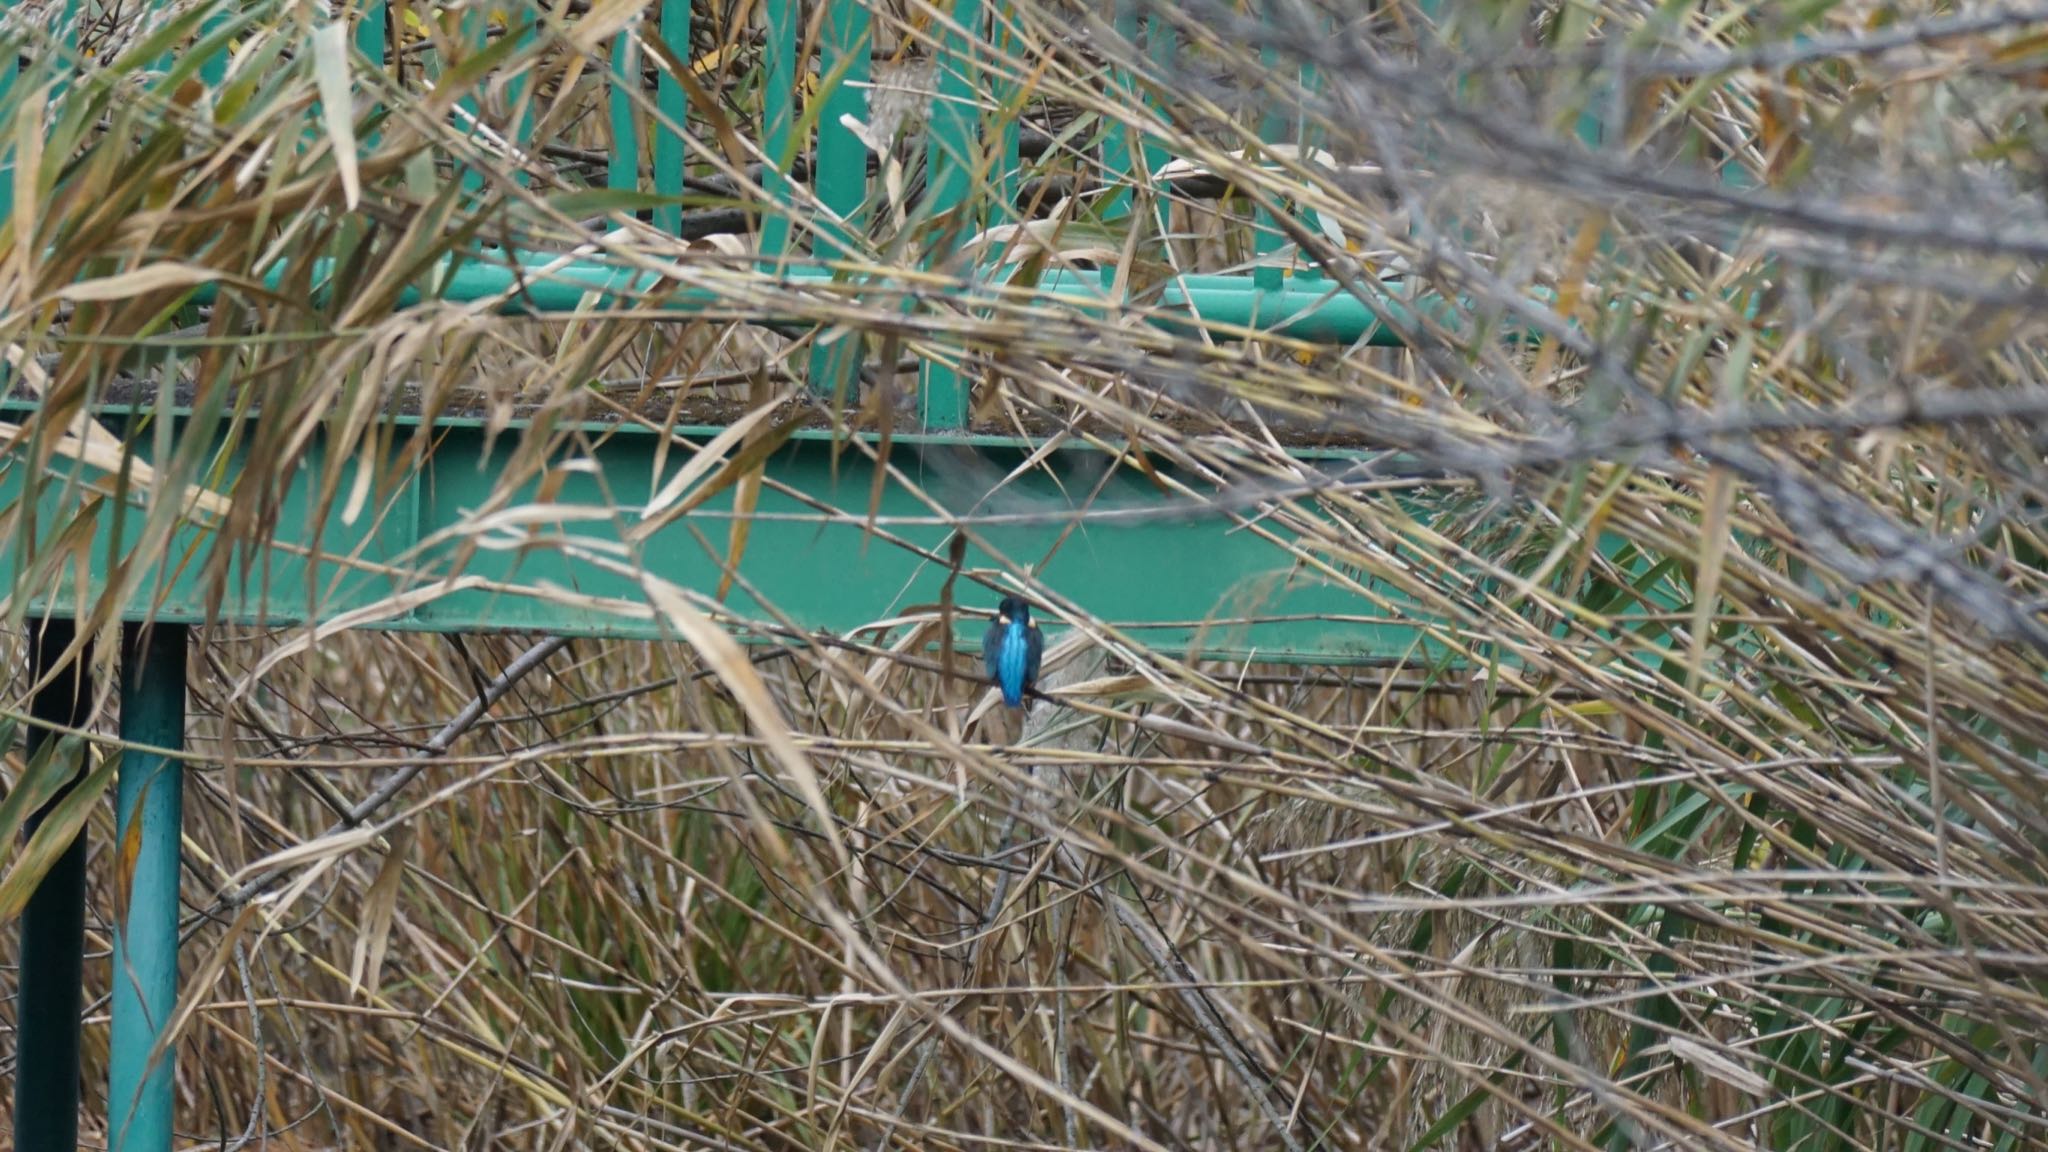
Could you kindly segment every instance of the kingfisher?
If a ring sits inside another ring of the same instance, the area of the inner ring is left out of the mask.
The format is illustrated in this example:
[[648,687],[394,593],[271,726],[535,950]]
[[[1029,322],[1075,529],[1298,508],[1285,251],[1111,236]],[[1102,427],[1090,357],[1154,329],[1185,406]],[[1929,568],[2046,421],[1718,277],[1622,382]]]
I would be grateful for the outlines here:
[[1025,691],[1035,686],[1039,675],[1043,646],[1042,633],[1031,620],[1029,607],[1021,598],[1010,596],[1002,600],[995,618],[984,638],[984,661],[988,676],[1000,687],[1005,704],[1011,708],[1021,707]]

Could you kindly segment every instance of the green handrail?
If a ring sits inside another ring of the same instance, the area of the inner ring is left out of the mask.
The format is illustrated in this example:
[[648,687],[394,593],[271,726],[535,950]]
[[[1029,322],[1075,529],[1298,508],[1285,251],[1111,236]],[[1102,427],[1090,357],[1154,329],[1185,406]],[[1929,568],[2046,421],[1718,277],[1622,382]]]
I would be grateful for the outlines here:
[[[872,17],[865,5],[848,0],[832,3],[825,12],[819,83],[821,104],[816,160],[810,177],[819,202],[836,220],[819,230],[815,249],[820,259],[854,261],[859,255],[850,245],[839,242],[842,230],[857,235],[866,232],[868,146],[845,124],[849,118],[865,123],[871,119],[869,88],[871,80]],[[838,399],[854,393],[865,350],[860,338],[820,340],[811,353],[808,376],[813,392]]]
[[[910,310],[922,294],[865,269],[858,249],[872,201],[867,144],[847,121],[868,121],[873,23],[863,0],[827,0],[820,30],[817,114],[797,117],[794,93],[803,71],[794,0],[768,0],[762,185],[774,202],[763,216],[761,252],[783,292],[898,295]],[[173,1052],[156,1050],[176,996],[181,764],[156,752],[132,751],[122,761],[117,789],[118,872],[114,930],[110,1137],[120,1152],[168,1152],[172,1138]],[[939,91],[927,129],[928,184],[920,210],[926,268],[942,268],[966,281],[948,302],[974,315],[995,305],[1006,273],[986,265],[954,266],[960,242],[1013,216],[1021,175],[1013,87],[996,59],[1013,37],[1006,0],[951,0],[934,30]],[[24,915],[18,1051],[14,1146],[27,1152],[75,1148],[84,843],[82,835],[44,880]],[[1417,326],[1452,321],[1451,301],[1410,298],[1400,283],[1372,281],[1358,288],[1269,266],[1244,275],[1182,275],[1137,298],[1152,326],[1229,338],[1262,331],[1317,342],[1393,346]],[[655,227],[680,232],[686,193],[690,107],[681,68],[691,67],[690,0],[659,0],[652,27],[628,27],[607,46],[612,76],[605,104],[615,144],[604,179],[612,189],[642,191],[643,161],[651,171]],[[681,314],[731,315],[737,306],[714,274],[678,288],[654,273],[590,258],[474,251],[443,261],[401,296],[401,307],[435,297],[462,302],[498,300],[507,313],[572,313],[597,304],[646,304]],[[120,681],[122,737],[135,746],[169,750],[183,746],[186,629],[160,621],[126,631]],[[1134,301],[1110,294],[1107,275],[1052,271],[1017,292],[1028,302],[1083,319],[1116,317]],[[920,375],[923,428],[967,446],[968,388],[944,356],[928,360]],[[92,695],[78,679],[79,660],[35,696],[31,750],[47,746],[55,725],[82,725]],[[1111,176],[1157,171],[1168,156],[1154,137],[1119,124],[1103,133]],[[820,340],[811,357],[811,380],[823,392],[849,388],[865,353],[859,338]],[[791,221],[804,213],[789,167],[815,134],[810,193],[828,215],[809,228],[809,258],[799,250]],[[380,68],[388,55],[386,3],[372,0],[354,6],[356,50]],[[504,34],[524,41],[561,12],[522,0],[509,4]],[[67,621],[41,627],[33,666],[51,670],[74,636]],[[514,145],[528,144],[534,94],[523,82],[509,87]],[[323,260],[310,269],[267,268],[264,286],[273,291],[309,270],[317,305],[333,266]],[[458,21],[464,52],[482,51],[489,37],[484,8],[470,8]],[[12,209],[12,133],[0,134],[0,221]],[[650,108],[641,93],[643,69],[656,62],[638,41],[649,30],[665,47]],[[1138,0],[1117,0],[1113,20],[1128,38],[1141,28]],[[1155,62],[1171,55],[1166,21],[1145,16]],[[1135,181],[1125,179],[1106,198],[1111,219],[1133,206]],[[1270,255],[1282,242],[1263,206],[1257,251]],[[1278,117],[1262,125],[1262,138],[1276,144],[1300,127]],[[19,82],[11,52],[0,63],[0,103]],[[462,163],[458,179],[475,194],[489,195],[477,166]],[[67,0],[57,36],[75,44],[76,0]],[[200,75],[215,83],[224,75],[224,52],[200,61]],[[758,321],[790,320],[772,300],[758,306]],[[197,303],[217,298],[222,288],[214,283],[193,291]],[[481,118],[481,102],[465,97],[462,111]],[[1118,72],[1114,82],[1137,97],[1130,75]],[[934,324],[935,343],[962,340]],[[60,82],[70,62],[50,68]],[[1400,629],[1387,622],[1353,628]]]
[[[1314,342],[1398,346],[1401,333],[1425,319],[1450,321],[1451,310],[1437,297],[1411,301],[1396,295],[1398,285],[1381,283],[1387,294],[1368,302],[1336,282],[1308,276],[1287,277],[1276,289],[1261,289],[1249,277],[1190,273],[1165,282],[1146,314],[1150,325],[1177,332],[1204,330],[1226,337],[1260,331]],[[648,307],[685,314],[741,315],[772,323],[776,312],[764,303],[750,306],[736,292],[741,283],[724,284],[708,269],[704,283],[673,288],[665,274],[586,258],[551,257],[529,252],[491,262],[475,257],[442,260],[422,279],[439,285],[432,297],[459,304],[500,299],[502,313],[521,315],[569,314],[625,306]],[[1085,272],[1045,272],[1032,287],[1012,289],[1013,302],[1033,303],[1094,317],[1109,317],[1129,307],[1106,295],[1099,278]],[[798,266],[780,272],[779,289],[822,293],[843,289],[847,283],[825,267]],[[978,282],[961,301],[970,307],[994,305],[1004,285]],[[324,258],[313,264],[311,304],[320,305],[334,262]],[[399,307],[412,307],[430,298],[429,291],[417,283],[402,290]],[[281,265],[267,272],[266,287],[275,291],[292,276],[290,267]],[[194,302],[213,303],[221,290],[216,283],[194,288]],[[888,292],[890,285],[869,283],[862,290],[879,296]],[[915,296],[918,291],[908,284],[894,290]]]

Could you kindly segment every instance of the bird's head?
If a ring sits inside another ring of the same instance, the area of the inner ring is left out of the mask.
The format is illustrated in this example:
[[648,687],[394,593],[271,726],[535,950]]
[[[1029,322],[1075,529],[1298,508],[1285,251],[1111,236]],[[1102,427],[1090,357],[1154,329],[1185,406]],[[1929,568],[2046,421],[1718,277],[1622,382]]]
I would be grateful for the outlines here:
[[1020,598],[1013,596],[1008,596],[1001,601],[997,614],[997,623],[1007,626],[1013,621],[1019,621],[1028,625],[1030,621],[1030,612],[1028,604]]

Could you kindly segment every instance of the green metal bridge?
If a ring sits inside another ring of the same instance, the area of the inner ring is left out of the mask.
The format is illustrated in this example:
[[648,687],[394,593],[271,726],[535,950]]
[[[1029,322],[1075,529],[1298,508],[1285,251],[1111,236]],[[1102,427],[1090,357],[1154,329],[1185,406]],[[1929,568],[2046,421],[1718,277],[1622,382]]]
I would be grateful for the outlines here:
[[[187,626],[214,623],[668,638],[674,633],[648,605],[647,577],[706,592],[732,580],[731,618],[844,635],[940,602],[954,580],[962,607],[984,607],[1017,575],[1156,646],[1224,658],[1354,664],[1414,657],[1425,630],[1287,532],[1202,503],[1209,490],[1196,471],[1166,459],[1138,468],[1112,444],[1073,438],[1056,445],[972,432],[958,356],[925,358],[911,427],[892,437],[798,428],[763,463],[759,503],[663,491],[696,466],[699,482],[740,443],[719,427],[666,428],[621,421],[553,429],[556,459],[512,506],[544,510],[478,533],[454,531],[504,503],[497,483],[520,439],[480,418],[380,417],[386,469],[332,451],[327,428],[309,428],[303,458],[264,510],[275,526],[262,548],[217,555],[218,511],[168,498],[182,486],[232,493],[250,460],[247,427],[267,415],[180,407],[171,394],[97,410],[70,430],[118,446],[113,456],[51,452],[52,414],[33,398],[10,400],[0,418],[14,429],[0,464],[0,505],[13,528],[2,567],[13,613],[33,624],[33,669],[62,674],[39,684],[30,758],[59,755],[59,733],[83,723],[91,693],[66,655],[117,615],[128,622],[119,688],[123,740],[169,752],[183,745]],[[172,1051],[157,1048],[176,1005],[181,768],[174,759],[132,750],[121,759],[110,1132],[114,1149],[137,1152],[171,1147]],[[76,1146],[85,846],[81,831],[26,905],[17,1004],[14,1147],[30,1152]],[[794,95],[803,72],[796,0],[767,0],[765,155],[784,159],[813,146],[816,201],[856,229],[874,192],[866,146],[846,120],[864,113],[871,52],[870,12],[857,0],[828,0],[818,41],[819,109],[799,120]],[[976,173],[1012,197],[1023,169],[1005,75],[989,64],[1003,14],[994,0],[954,0],[941,36],[923,212],[962,219],[962,235],[1001,219],[1004,201],[979,197]],[[1315,275],[1265,266],[1240,276],[1178,277],[1145,304],[1152,324],[1228,338],[1260,331],[1331,344],[1393,344],[1416,302],[1361,293]],[[651,44],[688,45],[689,0],[659,0],[607,38],[613,139],[608,189],[672,233],[684,223],[690,97],[677,67],[658,67],[650,115],[637,90]],[[429,299],[534,315],[581,313],[655,292],[664,274],[606,257],[479,250],[425,269],[397,295],[399,307]],[[800,253],[787,216],[766,216],[759,258],[783,291],[910,296],[908,288],[840,267],[830,227]],[[13,126],[75,79],[76,1],[0,68],[0,119]],[[229,46],[250,18],[219,5],[166,26],[160,92],[224,77]],[[1155,140],[1113,124],[1104,137],[1115,211],[1140,211],[1134,190],[1167,159]],[[514,4],[491,50],[479,5],[462,22],[483,59],[575,28],[565,8]],[[1029,289],[1048,310],[1114,317],[1127,305],[1109,275],[1048,273]],[[386,5],[361,2],[335,14],[349,28],[348,72],[359,84],[390,62]],[[264,289],[316,304],[345,267],[269,268]],[[809,382],[824,397],[843,393],[857,367],[844,342],[816,341]],[[741,307],[712,288],[685,286],[660,297],[660,315],[728,314]],[[63,798],[18,788],[9,805],[42,804],[38,821],[83,823]],[[980,267],[949,307],[971,312],[976,290],[1001,291],[1001,271]],[[182,303],[205,303],[247,287],[196,274]],[[140,503],[120,497],[138,462],[153,469],[155,499]],[[0,220],[21,186],[12,144],[0,176]],[[730,565],[726,537],[736,515],[753,524],[743,561]],[[1114,23],[1133,41],[1147,19],[1134,0],[1119,0]],[[1314,467],[1343,468],[1358,452],[1301,453]],[[1262,211],[1261,253],[1283,243],[1283,230]],[[789,178],[770,163],[763,187],[787,197]],[[755,321],[812,327],[767,307]],[[34,384],[33,363],[17,362],[13,382]],[[957,646],[972,651],[978,627],[967,621]],[[0,252],[32,242],[11,226]]]

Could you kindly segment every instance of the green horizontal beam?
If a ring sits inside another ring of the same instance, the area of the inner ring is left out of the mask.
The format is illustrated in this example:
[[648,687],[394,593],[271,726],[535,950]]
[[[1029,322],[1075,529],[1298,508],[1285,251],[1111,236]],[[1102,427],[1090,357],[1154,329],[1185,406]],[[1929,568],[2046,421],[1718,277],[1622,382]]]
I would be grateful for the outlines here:
[[[1029,568],[1047,589],[1156,648],[1213,657],[1363,664],[1416,657],[1420,634],[1415,617],[1394,618],[1355,588],[1301,564],[1283,543],[1187,500],[1166,495],[1140,471],[1090,446],[1063,447],[1014,482],[1000,483],[1034,447],[997,438],[897,436],[889,460],[941,506],[937,512],[893,477],[879,483],[878,530],[866,529],[877,469],[862,452],[807,429],[771,457],[728,607],[742,618],[765,621],[782,612],[800,629],[846,634],[938,603],[948,574],[949,514],[967,521],[969,542],[954,598],[963,610],[992,608],[1008,572]],[[593,561],[600,556],[708,595],[721,583],[734,516],[731,494],[715,496],[690,514],[636,542],[636,513],[692,453],[673,443],[660,463],[663,434],[637,426],[591,425],[566,438],[546,514],[494,532],[480,549],[450,537],[473,511],[540,502],[531,483],[508,503],[491,501],[520,438],[489,431],[480,420],[396,421],[390,467],[380,468],[353,523],[343,509],[361,456],[339,462],[329,504],[318,493],[331,457],[318,436],[277,497],[275,542],[210,572],[211,530],[186,524],[170,535],[168,569],[140,571],[119,613],[173,623],[299,624],[336,619],[461,575],[494,585],[455,591],[362,622],[366,628],[441,632],[529,631],[644,639],[669,638],[636,578]],[[16,590],[16,608],[64,613],[104,593],[109,573],[126,572],[153,519],[142,508],[92,496],[67,460],[46,471],[30,468],[25,443],[0,456],[0,516],[33,498],[35,516],[11,515],[17,539],[0,542],[0,582]],[[145,459],[152,445],[204,442],[205,459],[218,461],[214,490],[233,493],[251,434],[194,426],[180,415],[170,434],[143,428],[130,440]],[[79,516],[92,519],[91,565],[76,565],[57,540]],[[960,620],[959,649],[978,651],[979,619]],[[719,430],[698,428],[683,435],[699,445]],[[119,430],[127,415],[102,411],[101,421]],[[561,591],[554,597],[519,591],[544,585]]]

